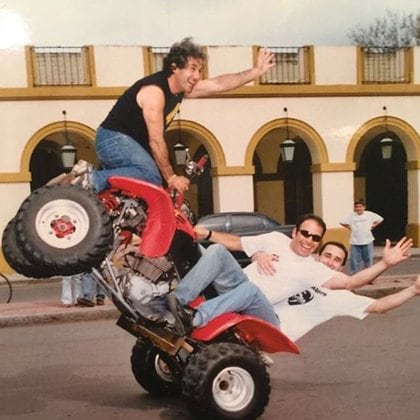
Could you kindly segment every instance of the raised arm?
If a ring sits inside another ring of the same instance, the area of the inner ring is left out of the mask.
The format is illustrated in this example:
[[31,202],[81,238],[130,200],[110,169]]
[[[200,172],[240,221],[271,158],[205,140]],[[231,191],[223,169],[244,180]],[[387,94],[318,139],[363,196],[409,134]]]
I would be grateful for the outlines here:
[[392,248],[390,242],[387,238],[382,258],[379,262],[351,276],[349,276],[339,273],[335,276],[323,284],[324,287],[332,289],[345,289],[352,290],[366,285],[369,283],[381,274],[387,269],[409,258],[410,254],[410,250],[413,244],[412,239],[408,239],[404,237]]
[[225,74],[209,79],[205,79],[198,81],[191,92],[185,94],[186,98],[206,97],[218,93],[234,89],[252,81],[260,77],[271,68],[275,65],[274,54],[270,51],[262,47],[259,52],[256,65],[253,68],[236,73]]

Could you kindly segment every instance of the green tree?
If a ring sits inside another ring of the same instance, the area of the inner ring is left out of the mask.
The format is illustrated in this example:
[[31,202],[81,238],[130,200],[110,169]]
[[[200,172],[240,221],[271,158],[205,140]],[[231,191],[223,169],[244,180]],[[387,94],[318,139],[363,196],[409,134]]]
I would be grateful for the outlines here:
[[408,14],[400,13],[388,10],[383,18],[378,18],[371,24],[367,26],[358,25],[351,30],[348,36],[353,43],[360,46],[369,47],[386,47],[397,48],[407,46],[420,45],[420,14],[415,15],[412,13]]

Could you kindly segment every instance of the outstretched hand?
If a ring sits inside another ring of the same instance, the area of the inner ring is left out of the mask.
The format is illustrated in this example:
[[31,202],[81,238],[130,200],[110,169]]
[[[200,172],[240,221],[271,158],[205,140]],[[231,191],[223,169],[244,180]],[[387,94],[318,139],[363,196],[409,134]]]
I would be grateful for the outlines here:
[[411,249],[413,245],[413,240],[410,238],[403,237],[393,248],[389,239],[386,240],[386,242],[383,253],[383,260],[388,266],[392,266],[397,264],[409,258]]
[[258,55],[256,67],[258,71],[259,75],[259,77],[261,76],[268,71],[268,70],[276,65],[274,53],[272,53],[269,49],[265,48],[261,48]]

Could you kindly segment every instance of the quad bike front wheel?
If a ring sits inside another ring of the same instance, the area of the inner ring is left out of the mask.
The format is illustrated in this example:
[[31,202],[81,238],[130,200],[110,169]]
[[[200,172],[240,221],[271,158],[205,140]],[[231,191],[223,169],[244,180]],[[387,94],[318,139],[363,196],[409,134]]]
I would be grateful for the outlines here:
[[[177,396],[181,393],[181,388],[179,383],[175,381],[169,366],[165,361],[165,355],[150,343],[138,340],[132,349],[131,362],[132,371],[138,384],[152,395],[156,397]],[[172,357],[168,355],[166,357]]]
[[270,380],[266,368],[252,351],[240,344],[224,343],[215,343],[207,346],[190,356],[183,376],[182,385],[183,396],[189,409],[198,417],[209,419],[255,419],[261,415],[269,401],[270,387]]
[[23,203],[16,216],[16,231],[18,244],[26,256],[36,263],[53,271],[58,274],[71,275],[87,271],[96,266],[103,260],[110,249],[113,241],[113,231],[111,221],[104,206],[94,193],[78,186],[70,185],[49,185],[34,191]]

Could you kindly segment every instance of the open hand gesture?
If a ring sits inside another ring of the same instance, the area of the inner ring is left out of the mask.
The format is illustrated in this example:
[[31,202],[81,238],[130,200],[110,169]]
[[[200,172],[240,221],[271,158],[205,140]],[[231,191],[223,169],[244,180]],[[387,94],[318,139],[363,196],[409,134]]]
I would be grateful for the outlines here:
[[258,71],[259,75],[259,77],[261,76],[268,71],[268,70],[276,65],[275,60],[274,53],[272,53],[269,49],[265,48],[261,48],[258,55],[256,67]]
[[386,240],[386,244],[384,248],[383,255],[383,260],[388,266],[392,266],[397,264],[409,258],[411,249],[413,245],[413,239],[404,237],[393,247],[391,247],[391,243],[389,239]]

